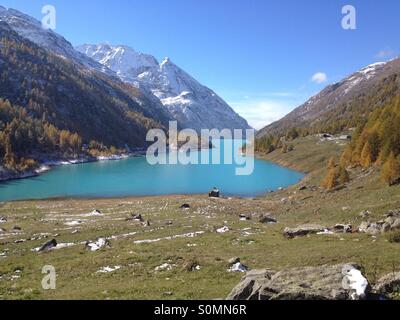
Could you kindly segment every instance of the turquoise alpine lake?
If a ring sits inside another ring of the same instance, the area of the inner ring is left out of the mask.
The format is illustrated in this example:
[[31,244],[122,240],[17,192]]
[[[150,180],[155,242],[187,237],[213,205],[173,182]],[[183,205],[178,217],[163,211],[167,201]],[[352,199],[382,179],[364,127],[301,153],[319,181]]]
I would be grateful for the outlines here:
[[[120,160],[95,162],[71,165],[57,166],[39,176],[25,179],[13,180],[0,183],[0,201],[56,198],[60,197],[73,198],[97,198],[183,194],[203,194],[208,192],[214,187],[220,188],[222,194],[228,196],[235,196],[252,197],[295,184],[303,179],[304,174],[277,165],[263,160],[240,156],[241,161],[254,161],[254,169],[251,175],[236,175],[236,168],[244,165],[237,165],[234,158],[232,164],[182,164],[150,165],[145,157],[132,157]],[[212,155],[223,153],[222,148],[223,142],[220,147],[211,150],[193,151],[192,156],[200,158],[205,156],[211,159]],[[222,154],[221,161],[226,158]]]

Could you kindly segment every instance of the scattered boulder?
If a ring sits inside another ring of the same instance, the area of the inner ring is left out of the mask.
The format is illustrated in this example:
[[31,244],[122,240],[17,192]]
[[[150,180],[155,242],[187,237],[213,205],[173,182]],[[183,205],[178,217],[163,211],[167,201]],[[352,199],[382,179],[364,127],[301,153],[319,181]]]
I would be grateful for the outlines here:
[[400,218],[397,218],[393,223],[391,226],[390,230],[392,231],[399,230],[400,228]]
[[188,204],[184,204],[180,206],[180,209],[190,209],[190,205]]
[[277,220],[269,215],[264,215],[260,217],[259,221],[260,223],[269,224],[273,224],[277,223]]
[[192,272],[200,270],[200,267],[197,261],[195,260],[189,260],[183,263],[183,269],[188,272]]
[[308,189],[307,186],[303,186],[305,185],[301,186],[297,189],[300,191],[303,191]]
[[348,224],[336,224],[333,228],[334,232],[351,233],[352,231],[352,226]]
[[363,233],[367,233],[372,235],[376,235],[380,233],[385,233],[393,231],[400,230],[400,214],[397,210],[393,210],[388,213],[387,213],[384,219],[381,220],[376,222],[365,222],[367,221],[362,222],[358,229],[359,232]]
[[56,247],[57,245],[57,241],[54,239],[51,240],[42,245],[38,250],[38,252],[48,251],[49,250]]
[[371,214],[371,212],[367,210],[365,210],[360,213],[360,217],[364,219],[369,217]]
[[12,231],[22,231],[22,228],[18,226],[13,226]]
[[366,231],[370,225],[370,223],[365,221],[361,223],[358,229],[360,233],[361,232],[364,233],[365,231],[366,233]]
[[249,215],[241,214],[240,213],[239,217],[241,221],[246,221],[251,220],[251,217]]
[[105,238],[98,238],[95,242],[87,241],[85,244],[85,245],[86,250],[93,251],[91,252],[97,251],[104,247],[111,247],[111,244],[109,240]]
[[381,227],[376,223],[371,223],[366,230],[365,233],[372,235],[376,235],[381,233]]
[[381,230],[381,232],[385,233],[390,231],[391,229],[391,224],[386,222],[382,225]]
[[248,267],[244,265],[240,262],[238,262],[234,264],[228,269],[228,272],[241,272],[243,273],[248,271]]
[[0,217],[0,223],[6,223],[7,222],[7,218],[5,217]]
[[386,296],[395,293],[400,293],[400,272],[394,272],[396,273],[391,273],[379,279],[375,286],[373,287],[373,291],[379,294],[385,295]]
[[140,222],[144,222],[144,220],[141,214],[132,214],[131,216],[126,219],[126,221],[133,221]]
[[219,198],[220,196],[220,190],[218,188],[214,187],[213,190],[210,191],[209,196],[209,197],[214,198]]
[[319,225],[307,224],[305,225],[301,225],[295,228],[285,228],[284,232],[284,236],[289,239],[292,239],[296,237],[300,237],[305,236],[312,234],[316,234],[320,232],[324,232],[327,228]]
[[227,300],[344,300],[365,299],[369,291],[369,286],[367,281],[362,275],[357,266],[350,264],[341,264],[333,266],[307,267],[290,269],[277,272],[271,271],[267,269],[250,271],[228,296]]

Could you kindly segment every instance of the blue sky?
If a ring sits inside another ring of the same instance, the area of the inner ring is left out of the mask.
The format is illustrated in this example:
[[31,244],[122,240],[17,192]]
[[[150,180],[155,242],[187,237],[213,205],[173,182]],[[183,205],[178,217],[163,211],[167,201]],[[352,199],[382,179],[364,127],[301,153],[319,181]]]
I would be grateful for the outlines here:
[[[17,9],[40,19],[42,5],[51,4],[57,8],[57,31],[74,44],[106,42],[129,45],[139,51],[152,54],[159,59],[167,57],[223,97],[238,112],[257,128],[279,118],[302,103],[328,84],[336,81],[370,63],[390,59],[399,53],[400,0],[283,0],[277,1],[263,0],[86,0],[0,0],[0,5]],[[341,27],[342,7],[348,3],[357,9],[357,30],[345,30]]]

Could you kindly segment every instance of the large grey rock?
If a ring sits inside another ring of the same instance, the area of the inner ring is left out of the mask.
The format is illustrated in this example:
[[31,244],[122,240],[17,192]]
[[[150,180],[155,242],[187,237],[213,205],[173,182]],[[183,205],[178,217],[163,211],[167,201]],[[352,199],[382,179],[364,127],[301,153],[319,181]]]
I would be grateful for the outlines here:
[[375,286],[373,287],[373,291],[377,293],[385,295],[389,295],[395,292],[400,292],[400,272],[395,272],[397,273],[391,273],[379,279]]
[[284,236],[289,239],[291,239],[297,237],[305,236],[310,234],[314,234],[325,231],[327,228],[323,226],[311,224],[307,224],[305,225],[301,225],[295,228],[285,228],[284,232]]
[[228,296],[226,300],[259,300],[259,292],[264,282],[270,280],[273,274],[277,272],[267,269],[259,269],[257,270],[251,270],[243,277],[241,282],[234,288]]
[[289,269],[275,273],[266,269],[255,271],[248,273],[236,287],[232,291],[227,299],[232,300],[252,300],[256,299],[261,300],[343,300],[360,299],[365,298],[369,290],[368,282],[354,264],[341,264],[332,266],[309,267]]
[[366,232],[366,231],[370,225],[370,223],[365,221],[363,221],[360,225],[358,229],[360,233],[361,232]]
[[391,230],[393,231],[395,230],[399,230],[400,228],[400,218],[397,218],[393,223],[391,226]]
[[380,233],[381,233],[381,227],[380,225],[376,223],[372,223],[372,225],[371,223],[367,229],[366,229],[365,233],[372,235],[376,235]]
[[390,211],[386,216],[386,218],[375,223],[371,222],[365,222],[367,221],[362,222],[358,229],[359,232],[366,233],[373,235],[376,235],[380,233],[384,233],[392,231],[400,230],[400,218],[398,215],[397,211]]

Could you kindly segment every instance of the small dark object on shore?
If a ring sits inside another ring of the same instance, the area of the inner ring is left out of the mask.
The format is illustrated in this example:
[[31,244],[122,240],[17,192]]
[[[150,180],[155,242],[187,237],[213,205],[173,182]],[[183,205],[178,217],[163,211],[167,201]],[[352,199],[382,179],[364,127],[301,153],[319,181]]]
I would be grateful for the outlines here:
[[22,229],[22,228],[18,226],[15,226],[11,229],[14,231],[21,231]]
[[209,193],[209,197],[214,198],[219,198],[220,196],[220,190],[218,188],[214,187],[212,191]]
[[51,239],[53,240],[49,241],[42,245],[38,251],[39,252],[41,252],[49,250],[56,247],[57,245],[57,241],[55,239]]
[[190,209],[190,205],[188,204],[184,204],[180,206],[180,209]]

